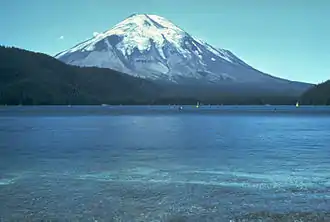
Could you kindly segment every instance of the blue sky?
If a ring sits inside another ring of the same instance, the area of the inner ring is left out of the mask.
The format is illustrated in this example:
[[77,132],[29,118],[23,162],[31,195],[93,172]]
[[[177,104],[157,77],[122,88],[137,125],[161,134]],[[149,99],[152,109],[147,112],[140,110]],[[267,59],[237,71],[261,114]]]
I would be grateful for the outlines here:
[[53,55],[78,43],[93,36],[93,32],[101,32],[107,30],[131,14],[136,13],[143,13],[156,14],[167,18],[192,35],[200,38],[214,46],[230,50],[249,64],[262,71],[273,75],[290,79],[315,83],[330,79],[330,22],[330,1],[323,0],[195,0],[107,0],[13,0],[0,2],[0,45],[14,46],[30,50],[42,52]]

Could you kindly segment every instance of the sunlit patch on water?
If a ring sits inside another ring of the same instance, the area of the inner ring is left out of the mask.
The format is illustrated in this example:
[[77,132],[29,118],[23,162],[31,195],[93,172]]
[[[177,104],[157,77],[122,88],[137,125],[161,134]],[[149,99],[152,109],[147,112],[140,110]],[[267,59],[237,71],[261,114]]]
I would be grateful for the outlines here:
[[11,179],[3,178],[4,179],[0,179],[0,186],[5,185],[9,185],[14,183],[15,181],[15,179]]
[[101,181],[113,181],[127,183],[131,182],[138,183],[149,183],[172,184],[194,184],[210,186],[217,186],[234,187],[250,189],[284,191],[300,191],[325,188],[330,186],[328,175],[325,173],[316,174],[312,172],[305,172],[295,173],[284,171],[259,173],[237,172],[233,171],[199,170],[176,169],[176,170],[154,168],[148,167],[137,167],[116,171],[107,171],[84,174],[78,176],[79,179],[85,179]]
[[267,189],[286,190],[297,189],[301,190],[308,189],[330,187],[330,176],[327,172],[321,173],[317,173],[310,171],[299,172],[281,171],[266,171],[263,173],[248,173],[248,171],[244,172],[230,171],[201,170],[200,170],[196,171],[189,171],[189,173],[194,173],[204,178],[209,178],[217,180],[231,180],[239,182],[243,185],[241,186],[247,188]]
[[24,173],[19,173],[21,174],[15,173],[17,174],[8,174],[0,175],[0,186],[12,185],[12,184],[16,183],[16,182],[24,177]]

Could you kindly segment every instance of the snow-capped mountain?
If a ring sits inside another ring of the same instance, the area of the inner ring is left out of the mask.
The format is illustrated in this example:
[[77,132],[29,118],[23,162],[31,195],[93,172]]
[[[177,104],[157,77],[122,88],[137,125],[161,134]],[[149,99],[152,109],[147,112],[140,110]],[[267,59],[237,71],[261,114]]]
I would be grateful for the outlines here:
[[190,82],[207,83],[263,83],[268,82],[287,83],[288,81],[270,76],[259,71],[253,68],[244,62],[228,50],[216,48],[192,36],[165,18],[156,15],[142,14],[134,14],[124,20],[109,30],[99,34],[90,39],[79,44],[70,49],[57,54],[55,57],[64,62],[72,65],[83,66],[93,66],[114,69],[131,75],[154,80],[167,81],[177,83],[186,83]]

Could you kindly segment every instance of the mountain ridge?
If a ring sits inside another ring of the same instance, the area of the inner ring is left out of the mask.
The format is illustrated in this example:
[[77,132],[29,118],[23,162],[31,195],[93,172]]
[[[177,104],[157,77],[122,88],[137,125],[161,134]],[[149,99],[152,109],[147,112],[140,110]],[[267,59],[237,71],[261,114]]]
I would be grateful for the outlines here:
[[281,87],[286,89],[290,87],[299,94],[308,88],[310,84],[282,79],[259,71],[246,63],[229,50],[214,47],[207,43],[192,36],[188,33],[165,18],[156,15],[144,14],[133,14],[117,24],[112,28],[94,37],[56,55],[56,58],[68,64],[80,66],[93,66],[114,69],[135,76],[156,81],[183,84],[191,83],[198,84],[248,83],[263,84],[275,89]]

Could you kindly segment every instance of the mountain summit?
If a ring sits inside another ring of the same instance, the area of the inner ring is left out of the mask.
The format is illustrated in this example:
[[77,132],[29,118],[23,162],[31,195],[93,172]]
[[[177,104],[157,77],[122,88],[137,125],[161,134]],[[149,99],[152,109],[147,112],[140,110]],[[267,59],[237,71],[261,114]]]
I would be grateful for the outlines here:
[[[253,68],[244,62],[228,50],[217,48],[195,38],[165,18],[156,15],[144,14],[133,14],[109,30],[99,34],[90,39],[79,44],[70,49],[57,54],[56,58],[68,64],[80,66],[93,66],[114,69],[135,76],[163,82],[178,83],[211,83],[215,84],[232,83],[245,83],[254,84],[267,83],[275,85],[293,83],[289,81],[277,78],[263,73]],[[306,89],[307,85],[298,85]]]

